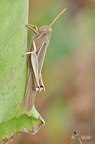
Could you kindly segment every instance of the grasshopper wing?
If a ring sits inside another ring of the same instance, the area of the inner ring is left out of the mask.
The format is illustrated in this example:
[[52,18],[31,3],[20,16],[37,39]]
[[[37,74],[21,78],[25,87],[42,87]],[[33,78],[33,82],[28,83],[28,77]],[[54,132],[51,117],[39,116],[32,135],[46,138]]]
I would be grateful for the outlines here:
[[28,81],[26,90],[25,101],[25,108],[27,111],[31,110],[34,104],[36,96],[35,85],[34,78],[32,74],[31,73],[30,71],[28,78]]

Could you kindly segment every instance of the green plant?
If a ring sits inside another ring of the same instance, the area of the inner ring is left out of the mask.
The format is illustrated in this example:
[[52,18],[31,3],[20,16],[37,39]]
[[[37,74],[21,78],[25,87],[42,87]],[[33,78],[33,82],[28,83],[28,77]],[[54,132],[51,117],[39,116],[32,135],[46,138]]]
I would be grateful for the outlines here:
[[39,114],[33,106],[33,110],[27,113],[24,108],[24,98],[26,86],[27,76],[27,64],[26,57],[22,59],[22,54],[24,54],[27,49],[27,29],[25,25],[28,21],[28,0],[25,1],[21,0],[12,0],[14,1],[8,0],[2,0],[4,1],[0,1],[0,141],[2,141],[2,143],[6,140],[10,139],[12,137],[16,134],[23,132],[28,132],[33,133],[37,132],[39,128],[43,123],[43,121]]

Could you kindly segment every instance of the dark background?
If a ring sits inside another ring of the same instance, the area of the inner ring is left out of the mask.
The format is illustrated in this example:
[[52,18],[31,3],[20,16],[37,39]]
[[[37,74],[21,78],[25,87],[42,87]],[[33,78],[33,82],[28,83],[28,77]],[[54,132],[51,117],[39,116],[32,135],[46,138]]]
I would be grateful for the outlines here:
[[[40,130],[36,135],[24,134],[17,136],[11,144],[77,144],[79,143],[78,139],[73,138],[73,131],[75,130],[81,136],[85,136],[86,138],[82,140],[84,144],[95,144],[95,0],[57,0],[59,1],[51,0],[30,0],[29,8],[30,6],[29,15],[29,23],[37,25],[39,27],[43,25],[49,25],[56,16],[66,7],[68,8],[65,12],[52,27],[53,31],[49,46],[47,50],[42,73],[43,73],[43,78],[46,89],[45,93],[42,93],[37,96],[35,105],[37,109],[44,119],[46,123]],[[33,35],[33,32],[29,30],[29,46]]]

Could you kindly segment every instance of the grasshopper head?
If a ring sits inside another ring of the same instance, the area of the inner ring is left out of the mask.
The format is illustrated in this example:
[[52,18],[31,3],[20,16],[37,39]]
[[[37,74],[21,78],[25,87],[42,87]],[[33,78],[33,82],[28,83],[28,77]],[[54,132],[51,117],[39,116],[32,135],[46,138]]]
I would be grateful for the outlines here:
[[46,42],[47,40],[48,42],[50,38],[52,33],[52,28],[50,26],[46,25],[45,26],[41,26],[43,27],[38,28],[38,37],[39,37],[45,41]]

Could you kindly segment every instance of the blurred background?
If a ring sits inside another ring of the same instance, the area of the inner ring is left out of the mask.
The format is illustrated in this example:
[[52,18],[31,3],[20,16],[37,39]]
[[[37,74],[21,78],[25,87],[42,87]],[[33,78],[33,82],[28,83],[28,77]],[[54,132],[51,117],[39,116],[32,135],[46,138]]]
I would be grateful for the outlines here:
[[[38,95],[37,96],[35,105],[37,109],[44,119],[46,123],[40,130],[36,135],[24,134],[17,136],[11,144],[79,144],[78,139],[73,137],[74,136],[73,131],[75,130],[80,136],[84,136],[84,139],[82,140],[83,144],[95,144],[95,0],[57,0],[59,1],[51,0],[30,0],[29,7],[29,23],[37,25],[39,27],[45,25],[49,25],[58,14],[66,7],[68,8],[65,12],[52,27],[53,31],[49,46],[47,50],[42,73],[43,75],[43,80],[46,88],[45,92]],[[34,34],[33,32],[29,30],[29,46],[31,42],[31,39]]]

